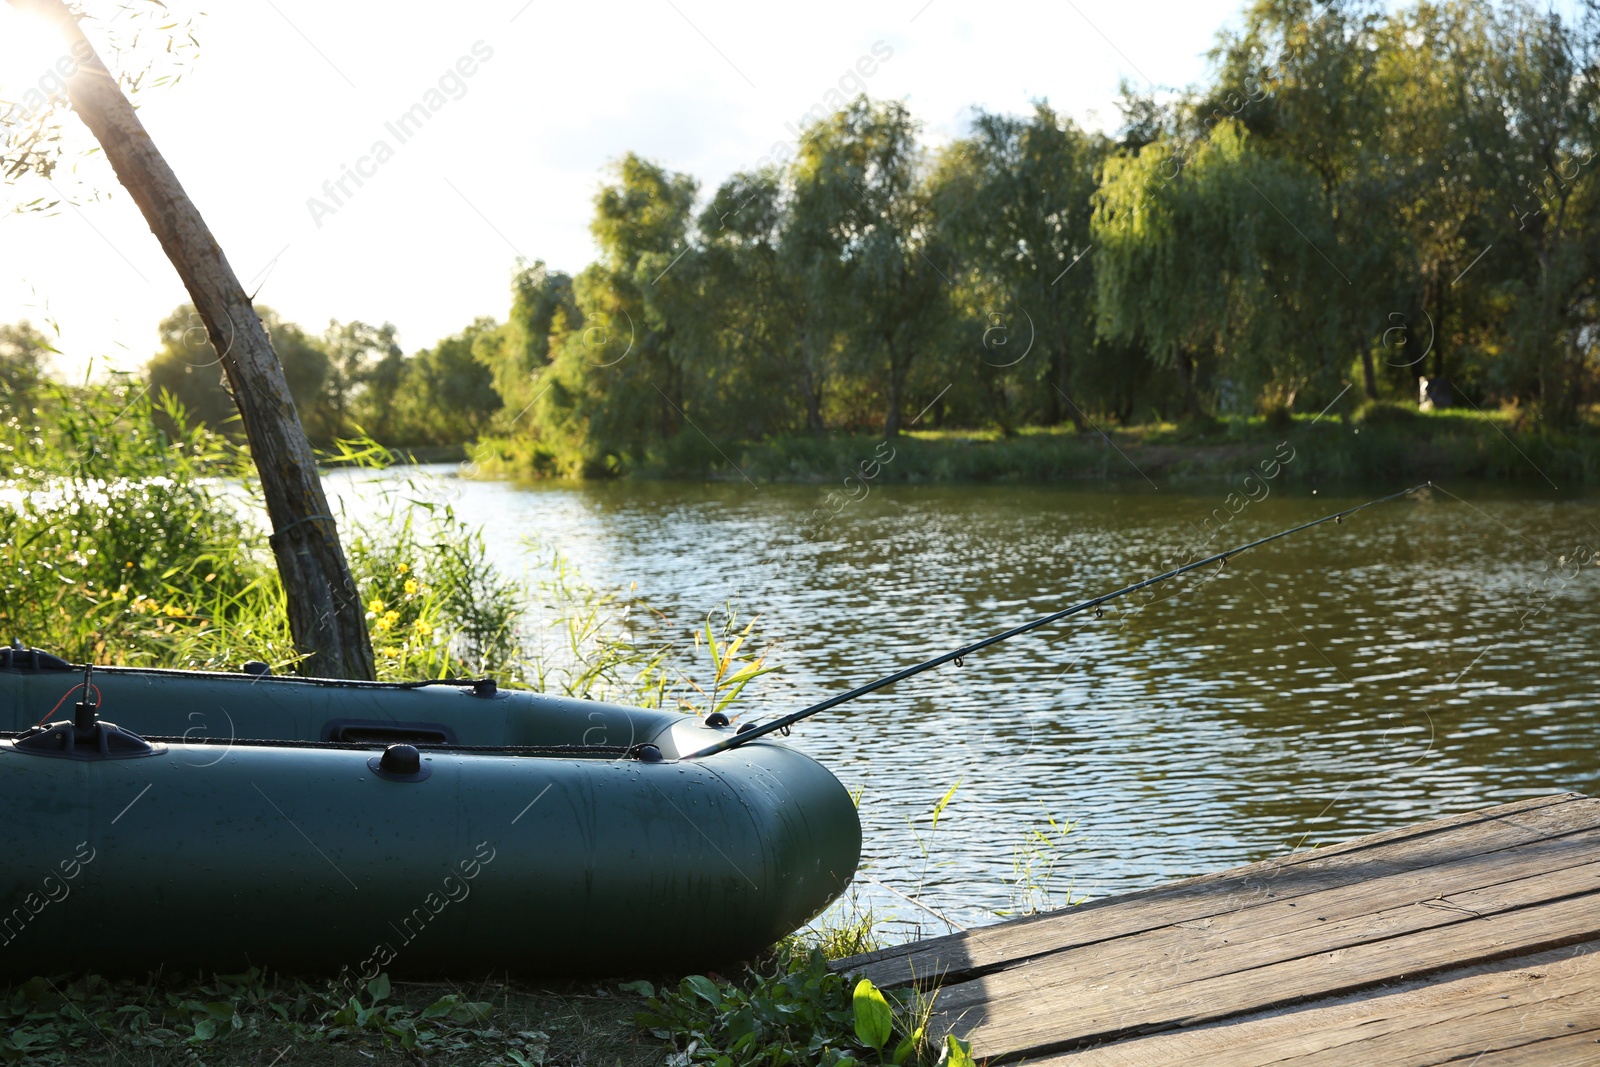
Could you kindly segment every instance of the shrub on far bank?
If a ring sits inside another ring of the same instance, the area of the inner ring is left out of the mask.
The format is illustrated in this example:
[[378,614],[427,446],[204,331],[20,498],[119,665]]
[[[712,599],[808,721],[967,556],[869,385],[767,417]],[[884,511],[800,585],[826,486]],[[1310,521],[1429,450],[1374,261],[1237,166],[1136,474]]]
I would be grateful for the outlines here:
[[1357,409],[1352,418],[1353,423],[1362,426],[1412,426],[1417,423],[1420,413],[1414,404],[1388,400],[1370,400],[1365,402]]

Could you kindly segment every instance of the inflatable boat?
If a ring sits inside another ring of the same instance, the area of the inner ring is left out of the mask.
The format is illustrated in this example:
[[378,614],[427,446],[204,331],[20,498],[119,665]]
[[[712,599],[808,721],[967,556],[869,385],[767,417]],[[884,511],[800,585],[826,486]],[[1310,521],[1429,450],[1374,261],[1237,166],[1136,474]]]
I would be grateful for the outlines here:
[[73,666],[35,649],[0,649],[0,798],[8,823],[0,886],[0,973],[12,977],[64,972],[237,971],[254,965],[292,973],[374,975],[646,973],[652,968],[683,970],[748,958],[814,917],[848,885],[859,861],[861,832],[852,798],[821,764],[764,738],[717,755],[683,760],[735,730],[722,715],[705,718],[504,689],[485,679],[386,684],[271,676],[259,663],[238,674]]

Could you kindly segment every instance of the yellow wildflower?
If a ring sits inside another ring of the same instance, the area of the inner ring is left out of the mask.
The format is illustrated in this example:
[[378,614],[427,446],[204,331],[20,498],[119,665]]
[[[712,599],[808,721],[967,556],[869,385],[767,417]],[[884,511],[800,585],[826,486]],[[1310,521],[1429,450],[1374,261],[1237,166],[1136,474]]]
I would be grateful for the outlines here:
[[375,615],[380,615],[385,611],[386,606],[383,600],[379,598],[375,598],[368,605],[369,612]]
[[384,613],[377,621],[375,625],[381,631],[387,632],[392,629],[400,617],[398,611],[390,610]]
[[174,604],[168,604],[164,609],[164,613],[170,617],[178,617],[186,614],[185,609],[178,605]]
[[413,628],[418,635],[423,636],[427,636],[431,634],[433,630],[432,626],[424,620],[419,618],[413,622]]
[[408,563],[400,562],[397,567],[397,574],[404,574],[408,573],[410,569]]
[[404,584],[404,591],[408,596],[417,594],[419,588],[418,583],[413,579],[407,579]]

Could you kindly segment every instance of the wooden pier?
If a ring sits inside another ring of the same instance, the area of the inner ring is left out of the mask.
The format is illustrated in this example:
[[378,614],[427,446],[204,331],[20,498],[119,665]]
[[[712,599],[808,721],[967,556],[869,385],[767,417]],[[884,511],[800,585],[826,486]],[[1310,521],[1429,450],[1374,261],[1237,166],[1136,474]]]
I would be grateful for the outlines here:
[[1600,1065],[1600,800],[1567,793],[1469,813],[947,937],[931,939],[844,960],[837,966],[886,987],[939,984],[931,1030],[968,1038],[980,1062],[1085,1067],[1257,1067],[1268,1064],[1321,1065]]

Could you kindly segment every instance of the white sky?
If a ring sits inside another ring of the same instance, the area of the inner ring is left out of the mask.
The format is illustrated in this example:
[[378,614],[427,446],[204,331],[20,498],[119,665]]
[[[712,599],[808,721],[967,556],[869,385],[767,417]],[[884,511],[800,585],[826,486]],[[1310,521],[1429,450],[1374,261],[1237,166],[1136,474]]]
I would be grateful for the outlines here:
[[[146,91],[140,114],[249,289],[262,286],[257,300],[317,333],[333,318],[397,323],[408,352],[432,344],[480,315],[505,316],[509,279],[518,253],[574,273],[592,259],[591,204],[607,163],[631,150],[700,179],[703,194],[793,136],[786,130],[880,40],[894,52],[866,82],[873,97],[906,100],[935,145],[961,133],[972,108],[1024,113],[1039,96],[1091,128],[1113,128],[1118,80],[1177,87],[1200,80],[1218,27],[1236,19],[1241,0],[1001,2],[979,6],[948,0],[840,4],[649,0],[623,4],[506,0],[445,6],[398,1],[378,7],[339,0],[227,0],[198,21],[202,52],[176,88]],[[157,321],[187,298],[175,273],[103,159],[78,160],[79,178],[111,195],[50,217],[0,214],[0,321],[56,319],[61,327],[61,372],[80,376],[89,362],[137,370],[155,350]],[[36,81],[61,49],[30,44],[19,17],[0,3],[0,86],[8,97]],[[383,127],[417,102],[479,40],[494,53],[404,145]],[[336,212],[314,222],[306,202],[382,138],[395,152]],[[49,187],[33,184],[6,193],[5,206],[45,193]]]

